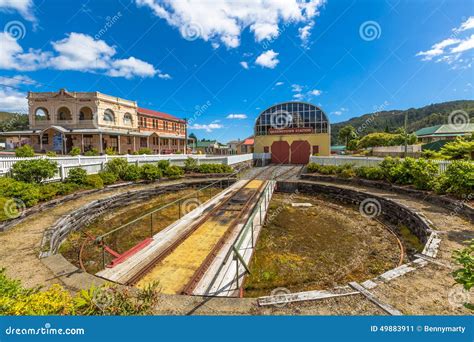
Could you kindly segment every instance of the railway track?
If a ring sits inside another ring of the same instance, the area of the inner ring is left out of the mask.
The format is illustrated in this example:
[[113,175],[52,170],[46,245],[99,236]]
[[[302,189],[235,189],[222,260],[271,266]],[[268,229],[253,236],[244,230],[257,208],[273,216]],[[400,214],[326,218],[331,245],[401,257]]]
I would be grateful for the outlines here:
[[[197,221],[194,225],[194,227],[159,254],[154,259],[127,281],[126,285],[135,285],[139,286],[144,284],[153,277],[154,272],[160,274],[160,267],[165,268],[172,261],[174,252],[179,263],[183,261],[177,257],[181,255],[185,258],[187,254],[200,254],[193,250],[193,242],[198,245],[201,241],[198,234],[202,234],[203,238],[208,238],[219,229],[226,229],[217,239],[209,250],[202,253],[206,255],[197,268],[193,269],[192,273],[184,285],[176,292],[179,293],[189,293],[199,281],[211,262],[226,240],[228,236],[239,222],[260,193],[266,182],[259,179],[261,177],[265,179],[275,171],[275,167],[266,167],[249,179],[238,189],[230,194],[218,205]],[[188,274],[193,267],[185,264],[186,271]],[[190,245],[190,251],[186,251],[185,244]],[[185,251],[177,250],[181,248]]]

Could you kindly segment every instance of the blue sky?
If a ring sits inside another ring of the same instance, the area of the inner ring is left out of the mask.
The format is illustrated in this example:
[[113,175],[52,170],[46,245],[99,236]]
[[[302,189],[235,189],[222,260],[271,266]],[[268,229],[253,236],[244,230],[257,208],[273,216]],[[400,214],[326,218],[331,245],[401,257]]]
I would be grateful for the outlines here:
[[0,0],[0,66],[0,110],[23,110],[27,107],[24,97],[27,91],[53,91],[63,88],[73,91],[97,91],[137,101],[140,106],[163,111],[190,120],[191,130],[200,138],[216,138],[223,142],[252,135],[254,121],[260,111],[275,103],[290,100],[309,101],[323,108],[333,123],[369,112],[423,106],[432,103],[461,99],[473,99],[474,5],[473,1],[367,1],[322,0],[236,1],[156,0],[116,1]]

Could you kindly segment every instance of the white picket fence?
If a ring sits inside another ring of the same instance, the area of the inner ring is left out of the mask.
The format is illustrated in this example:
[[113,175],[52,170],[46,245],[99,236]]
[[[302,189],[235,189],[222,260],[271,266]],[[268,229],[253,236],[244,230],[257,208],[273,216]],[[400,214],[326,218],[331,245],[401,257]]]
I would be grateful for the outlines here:
[[128,163],[133,163],[139,165],[149,163],[155,163],[161,160],[166,160],[170,161],[171,165],[184,166],[185,160],[189,157],[197,160],[198,165],[203,164],[214,164],[234,165],[243,162],[253,160],[253,155],[251,154],[220,156],[194,155],[171,154],[165,155],[127,155],[111,156],[107,155],[99,156],[78,156],[54,157],[40,156],[27,158],[15,157],[10,157],[0,158],[0,177],[8,174],[13,164],[21,160],[42,159],[49,159],[57,162],[58,166],[57,175],[48,181],[64,180],[67,176],[70,169],[80,167],[86,170],[88,174],[95,174],[101,171],[109,160],[117,158],[122,158],[126,159]]
[[[322,165],[336,165],[352,164],[357,167],[366,166],[372,167],[377,165],[384,160],[384,158],[374,157],[359,157],[337,156],[329,156],[325,157],[321,156],[310,156],[310,162]],[[448,165],[452,162],[448,160],[431,160],[439,165],[439,173],[444,173],[446,170]]]

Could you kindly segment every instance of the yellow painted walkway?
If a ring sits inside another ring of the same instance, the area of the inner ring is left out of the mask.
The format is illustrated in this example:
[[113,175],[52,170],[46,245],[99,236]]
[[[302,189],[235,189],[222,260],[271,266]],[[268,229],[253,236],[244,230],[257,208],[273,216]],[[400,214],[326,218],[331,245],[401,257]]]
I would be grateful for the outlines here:
[[[211,252],[213,248],[231,225],[232,221],[239,213],[235,211],[218,210],[219,216],[211,215],[208,220],[201,225],[185,240],[145,275],[137,284],[138,287],[143,287],[152,281],[158,281],[160,291],[169,294],[179,294],[190,281],[193,275]],[[251,193],[255,192],[259,188],[263,181],[257,180],[253,180],[243,187],[243,191]],[[240,189],[236,194],[241,193]]]

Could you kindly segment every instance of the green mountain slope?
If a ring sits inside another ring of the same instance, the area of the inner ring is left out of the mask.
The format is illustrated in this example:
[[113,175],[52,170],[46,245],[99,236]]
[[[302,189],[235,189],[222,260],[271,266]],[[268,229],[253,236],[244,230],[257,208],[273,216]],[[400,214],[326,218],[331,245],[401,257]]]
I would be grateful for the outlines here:
[[424,127],[448,123],[448,118],[449,114],[456,110],[462,110],[468,113],[472,120],[474,116],[474,100],[460,100],[433,104],[419,108],[411,108],[407,110],[401,110],[383,111],[375,113],[370,113],[357,117],[352,118],[346,121],[337,123],[331,125],[331,136],[332,146],[340,143],[337,138],[340,129],[347,125],[351,125],[357,130],[360,126],[359,135],[362,136],[375,132],[382,132],[388,129],[389,132],[394,132],[395,130],[404,126],[404,121],[405,113],[408,113],[408,131],[413,132]]

